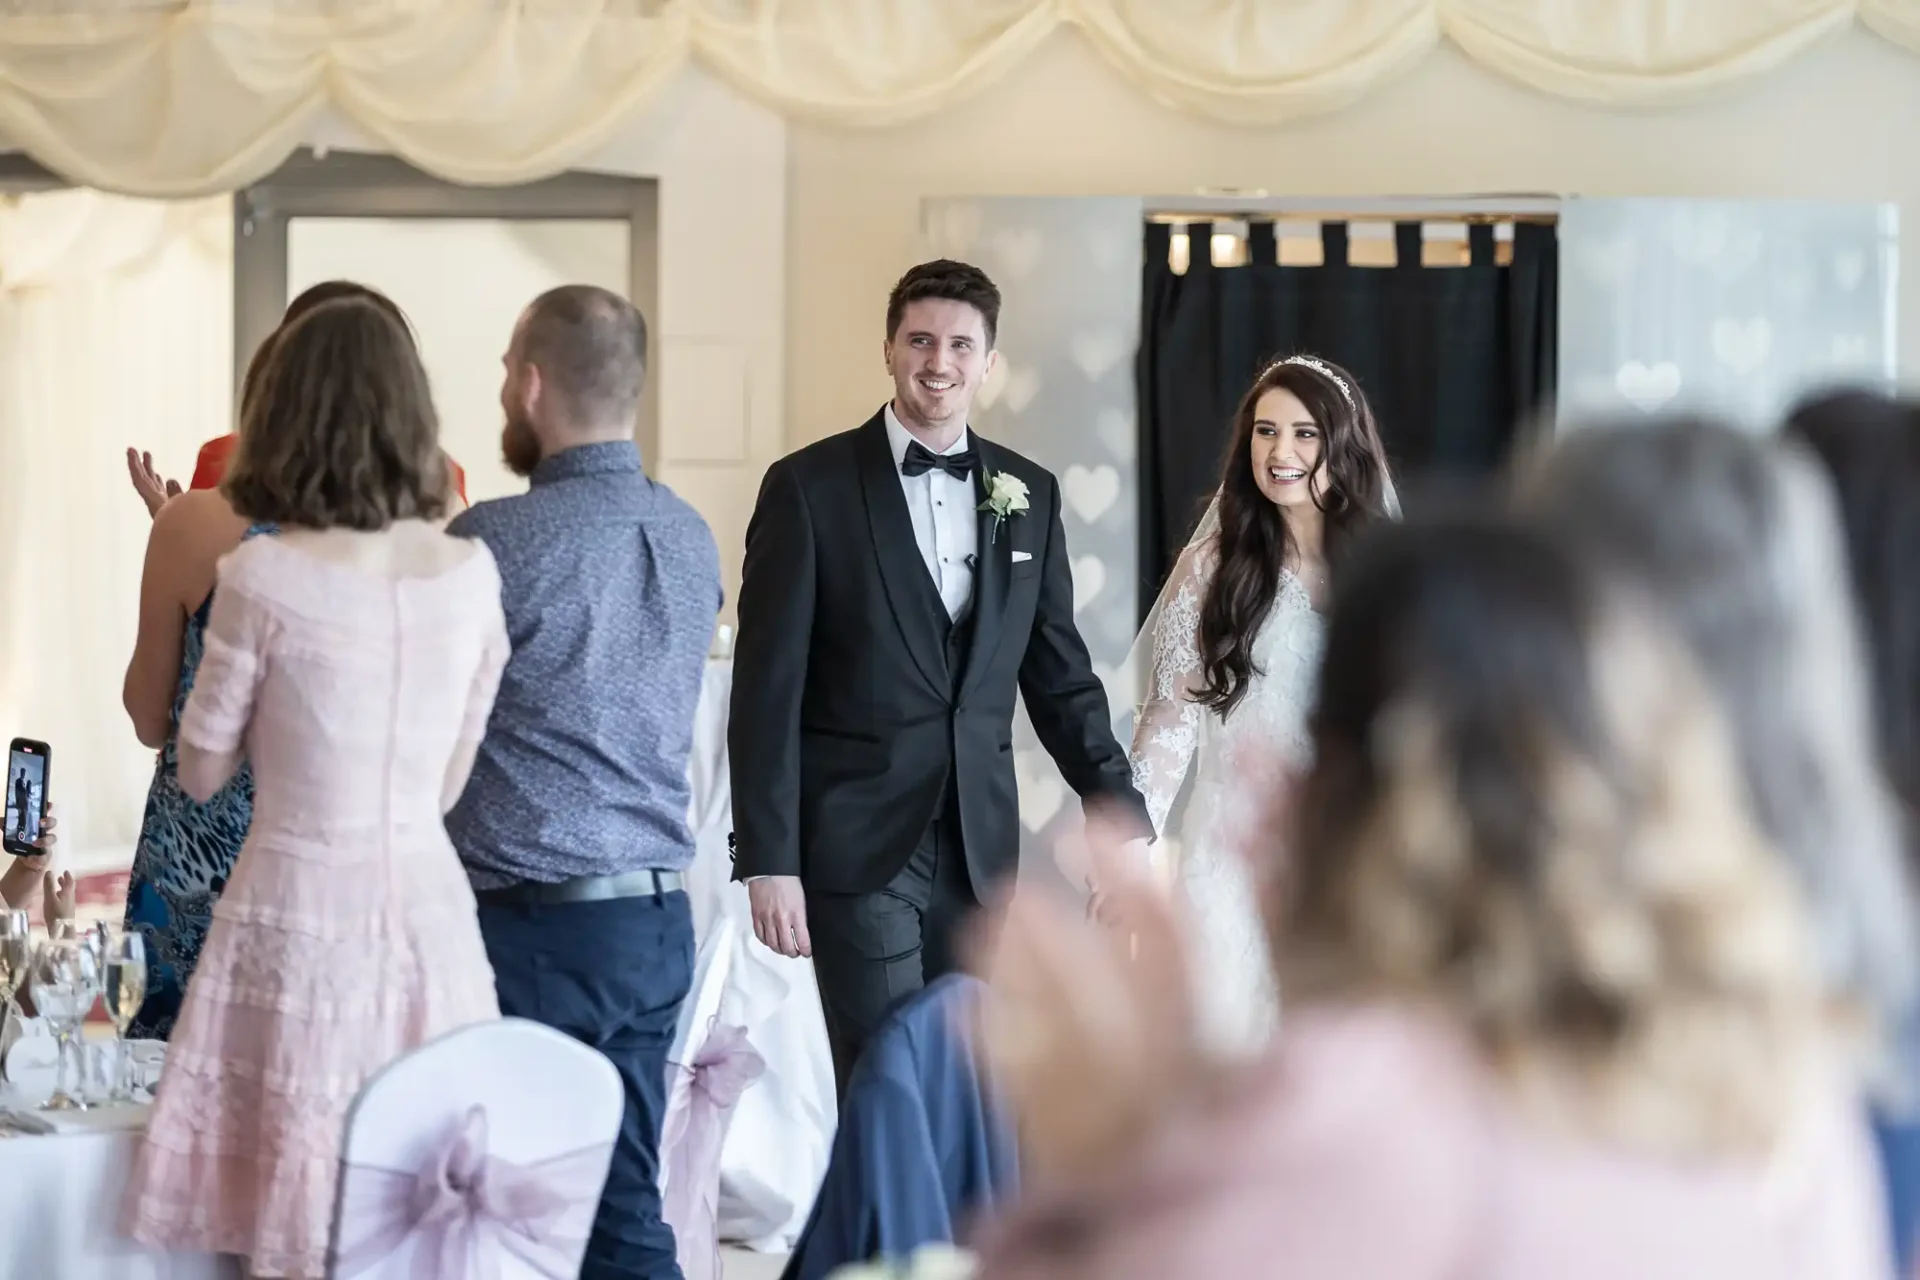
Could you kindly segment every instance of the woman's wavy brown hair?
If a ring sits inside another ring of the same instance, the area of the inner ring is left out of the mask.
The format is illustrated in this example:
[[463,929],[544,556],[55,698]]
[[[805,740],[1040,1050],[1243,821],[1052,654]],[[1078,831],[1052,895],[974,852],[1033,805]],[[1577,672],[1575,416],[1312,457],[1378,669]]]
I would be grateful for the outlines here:
[[272,345],[286,327],[310,311],[327,302],[348,299],[364,300],[386,312],[406,330],[411,341],[413,334],[410,322],[399,305],[379,290],[352,280],[332,279],[310,286],[289,303],[278,326],[257,347],[243,378],[239,418],[244,421],[248,401],[254,396],[271,354]]
[[1466,1029],[1532,1114],[1602,1140],[1667,1154],[1752,1153],[1790,1126],[1828,1034],[1811,943],[1789,877],[1747,811],[1729,738],[1702,678],[1652,607],[1553,536],[1503,518],[1477,516],[1382,526],[1351,559],[1335,593],[1319,700],[1311,723],[1317,759],[1296,798],[1289,853],[1269,905],[1280,986],[1296,1001],[1389,1001],[1431,1008]]
[[1275,599],[1292,549],[1292,536],[1279,509],[1257,486],[1249,459],[1258,402],[1269,390],[1284,389],[1299,399],[1323,434],[1314,474],[1324,476],[1323,491],[1316,501],[1325,516],[1324,551],[1330,565],[1338,561],[1354,533],[1385,514],[1388,462],[1372,413],[1353,374],[1321,360],[1328,373],[1305,363],[1279,359],[1266,367],[1251,385],[1236,411],[1231,444],[1226,454],[1219,491],[1219,533],[1207,553],[1214,566],[1200,609],[1199,644],[1203,682],[1193,697],[1225,718],[1238,706],[1256,672],[1252,647]]
[[410,335],[390,311],[364,298],[347,297],[321,303],[282,328],[273,339],[253,392],[245,401],[235,457],[221,488],[236,512],[253,520],[309,528],[383,529],[398,519],[443,517],[448,505],[448,472],[438,442],[438,422],[425,373]]

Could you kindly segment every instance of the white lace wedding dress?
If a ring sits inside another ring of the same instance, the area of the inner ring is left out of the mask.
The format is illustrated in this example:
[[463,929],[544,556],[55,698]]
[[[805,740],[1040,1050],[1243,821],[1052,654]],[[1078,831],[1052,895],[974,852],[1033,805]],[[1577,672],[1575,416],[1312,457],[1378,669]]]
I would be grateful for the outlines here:
[[1198,645],[1200,608],[1214,562],[1212,541],[1191,544],[1176,563],[1153,619],[1145,697],[1137,711],[1130,757],[1134,784],[1144,798],[1190,909],[1197,999],[1203,1032],[1211,1045],[1227,1054],[1258,1050],[1277,1027],[1279,1005],[1257,895],[1241,836],[1251,803],[1241,777],[1250,767],[1256,780],[1270,777],[1276,750],[1289,770],[1303,770],[1312,756],[1306,721],[1314,694],[1324,643],[1324,624],[1302,582],[1286,573],[1253,645],[1255,673],[1244,697],[1226,719],[1189,697],[1204,682]]

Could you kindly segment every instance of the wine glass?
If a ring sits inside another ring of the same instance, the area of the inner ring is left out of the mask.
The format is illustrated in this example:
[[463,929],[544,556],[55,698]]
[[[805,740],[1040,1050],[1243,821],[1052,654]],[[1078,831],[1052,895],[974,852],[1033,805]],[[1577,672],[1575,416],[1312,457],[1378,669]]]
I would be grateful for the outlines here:
[[31,915],[24,910],[0,911],[0,1018],[18,1012],[14,994],[26,978],[33,951]]
[[51,1111],[86,1110],[87,1102],[66,1090],[74,1037],[101,991],[99,959],[91,944],[79,937],[53,938],[41,946],[30,967],[32,996],[38,1013],[46,1019],[57,1039],[58,1061],[55,1093],[40,1109]]
[[109,934],[105,946],[104,1002],[115,1028],[114,1051],[114,1085],[108,1100],[116,1104],[143,1100],[136,1094],[131,1077],[131,1061],[126,1038],[128,1027],[142,1005],[146,991],[148,968],[144,937],[138,931]]

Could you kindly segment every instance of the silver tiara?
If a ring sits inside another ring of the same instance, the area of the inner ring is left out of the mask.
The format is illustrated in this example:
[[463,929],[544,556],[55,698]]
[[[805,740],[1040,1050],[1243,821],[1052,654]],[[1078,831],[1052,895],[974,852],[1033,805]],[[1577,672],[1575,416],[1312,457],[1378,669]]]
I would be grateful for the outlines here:
[[1330,381],[1336,386],[1353,411],[1358,412],[1357,398],[1349,383],[1327,363],[1311,355],[1293,355],[1277,362],[1269,368],[1277,368],[1284,365],[1295,365],[1308,368]]

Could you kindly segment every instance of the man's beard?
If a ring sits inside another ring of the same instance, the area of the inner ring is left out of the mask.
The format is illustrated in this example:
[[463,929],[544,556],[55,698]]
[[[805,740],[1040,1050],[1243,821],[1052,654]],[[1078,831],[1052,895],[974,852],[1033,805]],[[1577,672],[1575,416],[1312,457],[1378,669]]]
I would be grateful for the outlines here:
[[509,418],[503,428],[501,439],[502,460],[509,470],[521,478],[529,478],[541,461],[540,444],[530,425],[521,419]]

